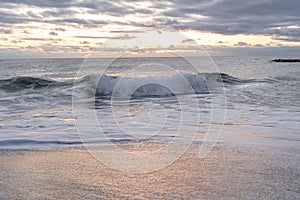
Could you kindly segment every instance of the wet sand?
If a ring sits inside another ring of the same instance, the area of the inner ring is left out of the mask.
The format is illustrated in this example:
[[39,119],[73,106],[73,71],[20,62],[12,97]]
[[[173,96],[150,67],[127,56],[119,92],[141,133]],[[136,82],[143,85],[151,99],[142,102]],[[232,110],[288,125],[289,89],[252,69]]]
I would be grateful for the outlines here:
[[0,199],[300,199],[300,149],[296,146],[278,146],[249,145],[217,144],[213,150],[203,159],[198,159],[199,144],[193,144],[185,154],[173,164],[157,171],[141,174],[133,174],[118,171],[107,167],[92,157],[84,147],[67,148],[51,150],[0,150]]

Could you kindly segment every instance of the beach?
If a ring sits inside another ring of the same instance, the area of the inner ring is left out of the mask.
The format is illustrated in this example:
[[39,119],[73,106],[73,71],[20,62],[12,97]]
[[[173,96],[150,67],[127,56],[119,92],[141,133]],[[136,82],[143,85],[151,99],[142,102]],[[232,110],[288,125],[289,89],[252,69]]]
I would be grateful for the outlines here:
[[[0,155],[0,195],[1,199],[300,199],[299,183],[300,170],[300,149],[296,146],[252,145],[226,144],[219,142],[207,156],[202,159],[198,158],[198,151],[201,144],[193,144],[183,156],[170,165],[160,170],[147,173],[128,173],[109,168],[97,160],[83,147],[78,147],[43,150],[1,150]],[[135,148],[135,144],[124,144],[126,149]]]
[[204,1],[200,0],[132,1],[76,0],[16,1],[0,0],[0,200],[103,200],[109,199],[124,200],[200,200],[204,199],[229,200],[253,200],[257,199],[300,200],[300,14],[300,0],[283,1],[275,0],[253,1],[224,0]]
[[[299,139],[299,63],[272,63],[270,57],[213,57],[222,73],[216,73],[214,66],[210,70],[205,66],[213,66],[199,61],[195,58],[194,62],[203,64],[202,71],[197,72],[181,58],[120,58],[111,64],[111,69],[105,74],[95,74],[100,66],[104,66],[106,59],[91,59],[88,66],[82,65],[83,59],[43,59],[3,60],[0,64],[2,71],[0,85],[0,139],[0,199],[150,199],[299,199],[300,152]],[[174,74],[156,67],[157,63],[163,63],[176,69]],[[138,73],[128,75],[127,71],[136,67],[139,69]],[[79,66],[87,73],[76,76]],[[35,74],[31,72],[32,66],[36,69]],[[138,68],[146,63],[147,68]],[[163,148],[169,144],[169,148]]]

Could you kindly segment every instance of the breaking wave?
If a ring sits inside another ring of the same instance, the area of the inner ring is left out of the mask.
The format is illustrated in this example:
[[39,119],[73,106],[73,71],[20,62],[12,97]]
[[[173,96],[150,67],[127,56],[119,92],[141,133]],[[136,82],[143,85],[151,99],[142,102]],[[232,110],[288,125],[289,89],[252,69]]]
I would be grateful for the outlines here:
[[[207,93],[208,91],[204,76],[199,74],[179,74],[181,75],[176,75],[164,77],[153,76],[145,77],[124,77],[108,76],[104,75],[100,76],[95,75],[91,75],[83,78],[81,81],[84,81],[84,86],[86,83],[91,90],[90,92],[96,91],[96,95],[101,96],[110,96],[112,95],[120,97],[132,96],[135,97],[160,96],[170,96],[176,94],[201,93]],[[81,89],[82,85],[78,84]],[[82,89],[86,89],[85,85]]]
[[41,89],[47,87],[55,87],[65,85],[64,83],[59,82],[52,80],[45,79],[33,77],[17,77],[13,78],[4,80],[0,80],[0,89],[5,91],[8,92],[14,92],[27,89]]
[[0,90],[10,93],[26,90],[42,90],[52,88],[58,88],[64,86],[70,87],[70,90],[74,85],[76,90],[84,91],[99,96],[110,96],[113,94],[117,96],[131,96],[135,97],[158,96],[171,96],[175,94],[186,94],[193,93],[198,94],[211,92],[211,88],[231,85],[255,83],[260,82],[273,82],[276,80],[268,79],[241,79],[222,73],[205,73],[201,74],[183,73],[178,73],[178,74],[167,76],[130,77],[102,75],[89,75],[75,81],[75,83],[71,82],[59,82],[54,80],[31,77],[17,77],[0,81]]

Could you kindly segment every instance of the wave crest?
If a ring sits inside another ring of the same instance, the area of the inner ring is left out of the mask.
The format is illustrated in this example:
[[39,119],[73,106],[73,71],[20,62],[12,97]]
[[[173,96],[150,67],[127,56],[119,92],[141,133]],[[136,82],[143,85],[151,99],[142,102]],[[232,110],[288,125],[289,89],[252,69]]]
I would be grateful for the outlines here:
[[[212,92],[211,88],[216,88],[224,86],[247,84],[262,82],[271,83],[276,80],[270,79],[242,79],[234,77],[224,73],[205,73],[201,74],[185,73],[176,73],[178,74],[167,76],[158,76],[136,77],[111,76],[107,75],[89,75],[77,80],[75,84],[75,91],[83,91],[91,95],[104,96],[109,96],[113,95],[122,97],[131,96],[135,97],[158,96],[171,96],[177,94],[189,94],[193,93],[198,94]],[[74,84],[70,82],[60,82],[49,79],[45,79],[33,77],[17,77],[0,81],[0,90],[10,93],[25,90],[34,90],[64,86],[72,88]],[[119,80],[122,82],[122,87],[117,88]]]
[[168,76],[159,76],[137,77],[107,76],[109,75],[89,75],[84,77],[77,82],[76,86],[78,90],[84,91],[91,94],[95,94],[95,90],[97,96],[109,96],[113,95],[117,97],[126,97],[130,96],[135,97],[160,96],[169,96],[181,94],[189,94],[196,93],[194,94],[208,93],[211,88],[208,86],[218,87],[223,85],[219,83],[224,83],[229,82],[235,78],[225,74],[218,73],[202,74],[183,73],[179,73],[174,75]]
[[1,89],[7,92],[14,92],[27,89],[40,89],[45,87],[49,87],[58,86],[62,85],[62,83],[56,81],[33,77],[15,77],[15,78],[3,80],[0,80],[0,89]]

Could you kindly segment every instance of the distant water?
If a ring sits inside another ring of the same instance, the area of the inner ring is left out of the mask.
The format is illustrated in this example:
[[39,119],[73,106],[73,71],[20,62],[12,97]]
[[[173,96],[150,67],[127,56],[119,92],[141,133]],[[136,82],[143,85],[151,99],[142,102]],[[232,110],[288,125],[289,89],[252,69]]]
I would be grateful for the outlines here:
[[[92,102],[98,122],[107,138],[114,142],[127,142],[139,140],[154,140],[169,141],[177,135],[178,125],[182,121],[180,105],[184,107],[191,117],[200,113],[201,118],[198,122],[185,120],[185,127],[199,127],[196,139],[200,139],[207,131],[208,127],[211,123],[213,103],[212,98],[216,97],[222,98],[219,106],[226,114],[224,120],[224,133],[235,132],[235,136],[245,132],[250,132],[260,138],[268,139],[272,142],[288,141],[294,144],[300,141],[300,92],[300,63],[278,63],[270,62],[274,57],[261,57],[212,57],[215,67],[206,61],[201,64],[201,71],[195,71],[186,60],[175,58],[121,58],[116,61],[108,59],[16,59],[0,60],[0,149],[47,148],[81,144],[82,142],[76,130],[72,102],[72,95],[78,95],[77,90],[84,91],[88,102]],[[100,137],[90,137],[89,143],[107,142]],[[200,106],[197,111],[189,106],[191,99],[198,102]],[[130,104],[124,109],[122,98],[130,96]],[[164,126],[157,134],[155,125],[161,125],[162,120]],[[118,105],[112,106],[112,95],[117,98]],[[179,140],[187,140],[192,139],[183,133]],[[165,65],[175,70],[171,72],[156,63]],[[145,65],[138,71],[131,70],[136,66]],[[192,63],[200,63],[196,58],[191,58]],[[103,67],[108,64],[109,68],[103,73]],[[143,82],[149,83],[140,87]]]

